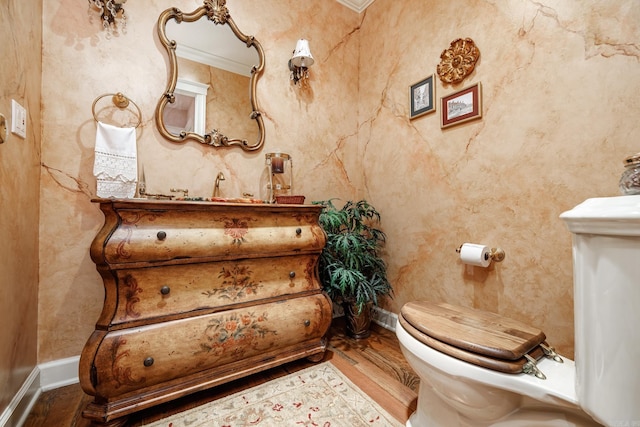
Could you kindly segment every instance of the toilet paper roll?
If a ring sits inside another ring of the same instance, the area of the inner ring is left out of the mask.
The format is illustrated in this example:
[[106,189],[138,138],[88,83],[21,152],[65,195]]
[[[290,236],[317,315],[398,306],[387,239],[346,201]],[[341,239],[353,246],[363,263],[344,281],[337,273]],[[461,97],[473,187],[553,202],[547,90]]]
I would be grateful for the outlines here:
[[490,250],[487,246],[477,244],[469,243],[464,243],[460,249],[460,258],[463,263],[470,265],[478,266],[483,267],[487,267],[491,263]]

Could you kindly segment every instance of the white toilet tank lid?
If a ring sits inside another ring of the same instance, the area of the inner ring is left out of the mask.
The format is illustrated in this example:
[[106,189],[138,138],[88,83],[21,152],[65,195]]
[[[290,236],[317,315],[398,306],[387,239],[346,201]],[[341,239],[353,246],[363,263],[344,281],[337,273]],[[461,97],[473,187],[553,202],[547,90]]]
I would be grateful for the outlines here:
[[560,218],[564,220],[572,233],[581,234],[591,234],[625,236],[640,236],[640,195],[594,198],[588,199],[574,208],[561,214]]

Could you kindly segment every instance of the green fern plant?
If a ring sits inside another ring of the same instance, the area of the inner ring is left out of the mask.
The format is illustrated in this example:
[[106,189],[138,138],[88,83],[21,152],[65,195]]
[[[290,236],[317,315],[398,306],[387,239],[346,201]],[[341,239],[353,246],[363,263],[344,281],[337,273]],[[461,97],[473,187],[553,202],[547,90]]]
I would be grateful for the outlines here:
[[369,301],[377,306],[379,295],[392,295],[392,287],[387,278],[386,264],[381,257],[381,251],[386,239],[386,234],[377,227],[380,221],[380,213],[364,199],[356,202],[349,201],[340,209],[336,208],[331,200],[312,202],[324,206],[318,221],[327,235],[327,242],[319,261],[319,275],[324,288],[333,301],[355,303],[359,313]]

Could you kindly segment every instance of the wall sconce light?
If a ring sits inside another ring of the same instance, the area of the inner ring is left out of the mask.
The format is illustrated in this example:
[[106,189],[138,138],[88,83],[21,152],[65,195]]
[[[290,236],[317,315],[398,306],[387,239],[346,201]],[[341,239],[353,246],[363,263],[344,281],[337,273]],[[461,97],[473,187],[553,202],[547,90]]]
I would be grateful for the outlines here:
[[312,66],[314,62],[314,59],[310,51],[308,40],[300,39],[297,43],[292,57],[288,63],[291,74],[291,79],[296,84],[301,80],[305,80],[309,78],[308,68]]
[[102,22],[104,29],[111,33],[112,29],[120,26],[123,31],[126,27],[126,18],[123,6],[127,0],[88,0],[90,9],[92,8],[98,11],[101,15]]

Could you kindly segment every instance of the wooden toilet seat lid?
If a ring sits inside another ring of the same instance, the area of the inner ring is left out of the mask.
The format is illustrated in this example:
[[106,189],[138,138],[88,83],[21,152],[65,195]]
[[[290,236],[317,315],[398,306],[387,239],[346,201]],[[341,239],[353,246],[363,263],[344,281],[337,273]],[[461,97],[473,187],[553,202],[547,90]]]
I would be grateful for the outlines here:
[[417,339],[435,349],[457,358],[485,367],[503,372],[517,373],[522,371],[522,367],[527,361],[524,355],[528,354],[536,360],[543,356],[543,351],[539,346],[547,338],[542,331],[518,321],[490,312],[443,303],[434,303],[427,301],[418,301],[405,304],[401,310],[399,320],[405,329]]

